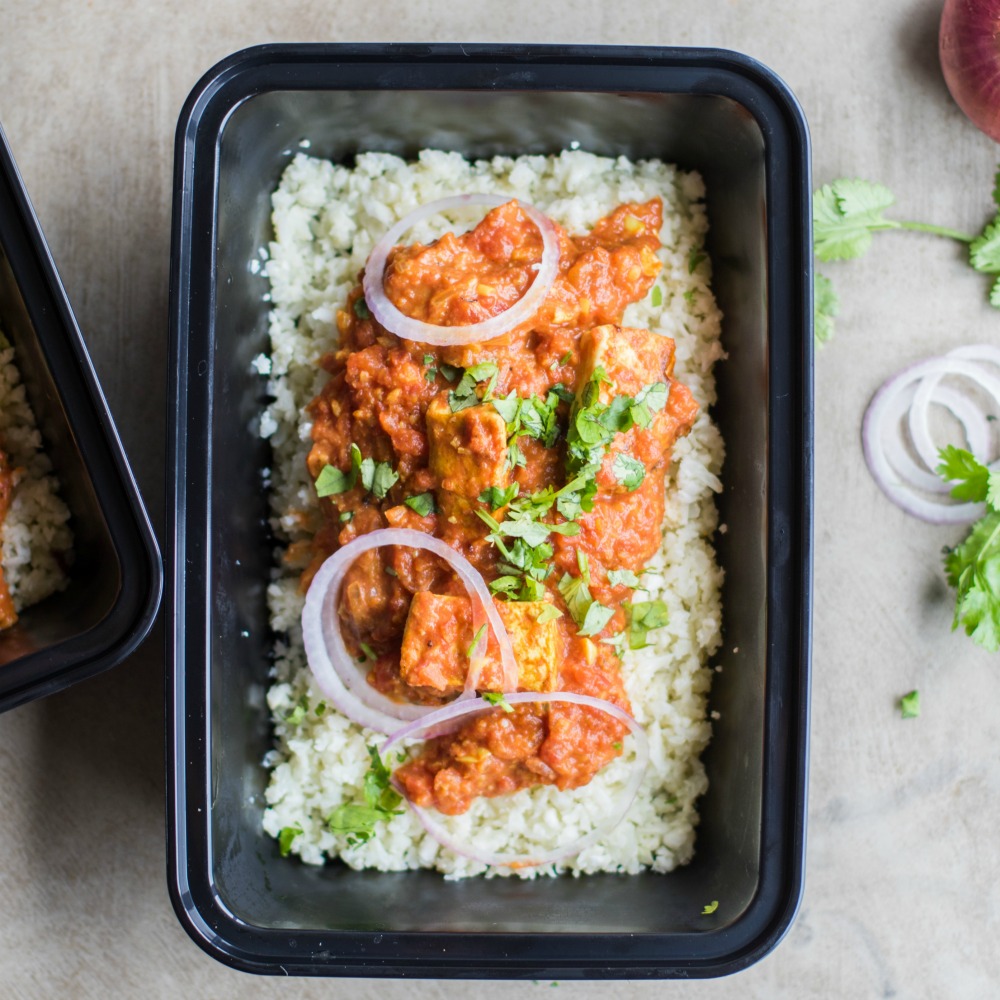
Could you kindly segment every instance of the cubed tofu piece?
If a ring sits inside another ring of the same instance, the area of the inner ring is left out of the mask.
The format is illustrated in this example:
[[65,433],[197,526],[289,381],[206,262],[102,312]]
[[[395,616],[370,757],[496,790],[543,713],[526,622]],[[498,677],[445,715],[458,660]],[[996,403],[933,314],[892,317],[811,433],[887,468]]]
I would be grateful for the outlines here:
[[549,601],[518,602],[514,601],[494,601],[509,635],[518,669],[519,688],[529,691],[550,691],[555,689],[558,677],[557,651],[559,647],[558,619],[553,619],[540,623],[538,618],[542,610],[549,605]]
[[601,386],[601,400],[608,403],[614,395],[635,395],[645,386],[658,382],[668,382],[673,371],[675,347],[673,340],[643,329],[603,325],[583,333],[580,342],[581,354],[577,377],[577,391],[581,392],[592,376],[597,367],[601,367],[613,384]]
[[[445,392],[434,399],[427,409],[426,418],[429,447],[429,468],[440,480],[439,505],[445,515],[469,511],[481,493],[491,486],[506,488],[510,482],[510,471],[507,461],[507,438],[505,421],[491,404],[482,404],[452,413]],[[466,503],[454,504],[456,498]]]
[[[404,630],[400,658],[401,677],[410,686],[430,689],[441,694],[456,692],[464,687],[470,661],[468,654],[473,638],[471,603],[468,598],[421,592],[414,595]],[[519,689],[536,691],[555,689],[558,673],[557,656],[559,633],[556,619],[539,624],[537,617],[548,602],[519,602],[493,601],[510,636],[518,671]],[[478,686],[479,690],[499,690],[502,686],[502,668],[497,643],[491,636]]]
[[602,368],[612,383],[600,386],[600,399],[607,404],[617,395],[635,396],[648,385],[664,382],[668,388],[667,406],[654,413],[652,424],[647,428],[634,427],[625,433],[616,435],[610,444],[597,477],[598,486],[602,493],[626,493],[635,488],[635,479],[628,480],[625,467],[631,459],[641,462],[648,474],[661,476],[676,438],[687,433],[697,414],[697,406],[686,387],[671,379],[674,363],[674,341],[646,330],[605,325],[588,331],[581,337],[581,361],[576,390],[581,393],[598,367]]

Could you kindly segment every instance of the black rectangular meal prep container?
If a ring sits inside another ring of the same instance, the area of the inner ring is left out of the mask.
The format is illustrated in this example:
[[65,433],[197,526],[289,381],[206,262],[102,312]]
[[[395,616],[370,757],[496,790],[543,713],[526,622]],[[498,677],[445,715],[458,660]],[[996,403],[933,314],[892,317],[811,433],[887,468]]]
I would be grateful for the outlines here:
[[[273,45],[240,52],[210,70],[187,100],[177,132],[171,287],[170,510],[168,738],[169,880],[174,907],[187,931],[207,952],[235,968],[262,973],[377,976],[544,978],[703,977],[735,972],[759,959],[778,942],[795,914],[802,889],[807,756],[811,565],[812,387],[810,179],[807,129],[795,99],[772,73],[747,57],[716,50],[587,47],[446,45]],[[707,185],[714,289],[725,315],[716,412],[727,446],[718,551],[725,570],[724,637],[710,703],[720,714],[705,761],[709,776],[694,862],[670,875],[447,881],[435,873],[357,873],[336,862],[319,869],[282,857],[260,827],[271,733],[266,705],[270,641],[264,595],[272,556],[261,477],[270,453],[256,432],[266,385],[250,365],[267,348],[267,284],[250,264],[270,238],[270,197],[284,167],[307,138],[311,154],[348,162],[360,150],[383,150],[410,157],[425,146],[459,151],[469,156],[556,152],[574,143],[600,154],[662,158],[702,172]]]
[[0,633],[0,712],[53,692],[117,664],[136,648],[151,628],[162,594],[163,576],[158,547],[78,327],[4,135],[0,129],[0,326],[15,349],[14,357],[60,486],[60,495],[70,509],[74,541],[68,588],[23,611],[17,624]]

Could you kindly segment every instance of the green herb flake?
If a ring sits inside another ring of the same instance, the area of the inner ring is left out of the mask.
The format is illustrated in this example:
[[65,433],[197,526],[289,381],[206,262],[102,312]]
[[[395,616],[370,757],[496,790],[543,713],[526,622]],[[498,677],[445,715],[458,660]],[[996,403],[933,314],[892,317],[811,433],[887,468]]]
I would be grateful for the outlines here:
[[384,568],[385,573],[391,577],[395,578],[398,577],[397,571],[391,566],[386,565]]
[[642,483],[645,477],[646,469],[642,462],[626,452],[619,452],[615,457],[612,464],[612,472],[615,478],[630,492],[634,492]]
[[364,297],[360,297],[353,303],[353,311],[356,317],[362,320],[370,319],[371,314]]
[[513,707],[507,701],[503,692],[483,692],[482,697],[484,701],[493,706],[501,708],[506,713],[513,713]]
[[632,588],[636,588],[640,586],[640,578],[632,571],[627,569],[615,570],[608,570],[608,581],[613,586],[617,586],[624,585]]
[[719,905],[719,900],[714,900],[708,904],[704,906],[702,911],[702,915],[709,915],[715,912]]
[[467,650],[467,656],[471,659],[485,635],[488,626],[484,623],[476,632],[470,645]]
[[917,718],[920,714],[920,698],[919,691],[913,690],[901,697],[900,702],[901,718],[906,719]]
[[612,745],[616,751],[621,752],[623,748],[623,744],[619,741],[615,741]]
[[433,354],[424,354],[422,360],[423,366],[428,367],[433,366],[435,359]]
[[377,661],[378,657],[370,645],[364,642],[359,642],[359,648],[361,649],[364,659],[373,663]]
[[573,355],[572,351],[568,351],[558,359],[558,364],[561,366],[566,366],[572,361]]
[[360,467],[361,484],[378,499],[384,499],[391,487],[398,481],[399,477],[388,462],[375,462],[370,456],[362,461]]
[[326,702],[321,700],[322,701],[318,702],[314,710],[316,716],[321,717],[325,714],[327,710],[327,706]]
[[307,696],[303,695],[285,718],[285,722],[291,726],[298,726],[306,717],[308,713],[309,705]]
[[689,274],[693,274],[704,260],[706,260],[707,256],[704,252],[693,250],[689,253],[688,262],[688,266]]
[[547,602],[538,613],[535,620],[537,624],[541,625],[562,617],[563,613],[553,604]]
[[[488,402],[493,401],[493,392],[495,388],[499,372],[497,364],[491,361],[487,361],[476,364],[465,370],[455,389],[449,393],[448,400],[449,406],[452,412],[457,412],[476,405],[480,402]],[[475,389],[479,383],[484,381],[488,382],[481,398]]]
[[663,300],[662,291],[659,286],[654,286],[651,293],[651,303],[652,307],[657,308],[661,306]]
[[579,636],[594,636],[601,632],[614,615],[614,610],[601,604],[595,600],[589,606],[583,621],[580,626],[578,632]]
[[328,496],[337,495],[348,491],[356,485],[359,473],[363,464],[360,450],[357,445],[352,443],[350,450],[351,464],[350,470],[346,473],[328,464],[324,466],[315,482],[316,495],[321,498]]
[[479,495],[478,500],[486,504],[492,512],[506,506],[519,495],[519,484],[512,483],[504,489],[494,486],[489,487]]
[[354,511],[345,511],[339,514],[339,521],[342,523],[349,523],[353,519],[354,515]]
[[436,512],[437,508],[433,492],[426,492],[408,498],[404,500],[404,504],[412,509],[420,516],[425,517]]
[[295,838],[303,833],[303,828],[298,824],[281,828],[278,838],[279,849],[281,857],[288,857],[291,852],[292,845]]
[[664,626],[669,622],[669,613],[666,605],[660,598],[652,601],[638,602],[631,604],[626,608],[629,618],[628,635],[629,647],[634,650],[646,648],[649,644],[646,640],[648,632]]

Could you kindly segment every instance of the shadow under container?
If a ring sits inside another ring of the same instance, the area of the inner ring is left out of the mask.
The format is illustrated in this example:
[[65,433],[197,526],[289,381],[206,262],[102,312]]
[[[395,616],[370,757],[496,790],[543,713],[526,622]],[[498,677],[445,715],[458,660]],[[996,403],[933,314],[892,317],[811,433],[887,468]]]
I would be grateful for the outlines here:
[[[588,47],[409,45],[274,45],[241,51],[213,68],[194,89],[182,113],[177,134],[171,296],[171,459],[170,660],[168,727],[170,892],[181,923],[206,952],[240,970],[283,974],[554,979],[715,976],[742,969],[768,953],[789,926],[799,903],[803,877],[810,643],[812,463],[812,271],[808,135],[796,100],[772,73],[746,56],[714,50]],[[714,292],[725,315],[715,414],[727,444],[718,553],[725,572],[723,632],[710,706],[720,713],[704,762],[709,776],[693,863],[670,874],[446,881],[439,874],[355,872],[336,862],[319,869],[280,857],[277,844],[260,829],[267,775],[261,761],[273,742],[266,705],[270,642],[265,596],[272,555],[261,477],[271,458],[256,429],[266,398],[250,361],[268,348],[267,285],[250,264],[271,238],[270,195],[304,139],[311,154],[347,164],[361,151],[387,151],[409,158],[425,147],[459,151],[470,158],[556,152],[574,145],[603,155],[660,158],[701,172],[706,182]]]
[[4,135],[0,130],[0,328],[14,348],[14,359],[60,488],[58,493],[69,509],[73,543],[67,588],[22,611],[16,624],[0,633],[0,712],[55,692],[123,661],[148,634],[161,600],[163,577],[158,547],[79,329]]

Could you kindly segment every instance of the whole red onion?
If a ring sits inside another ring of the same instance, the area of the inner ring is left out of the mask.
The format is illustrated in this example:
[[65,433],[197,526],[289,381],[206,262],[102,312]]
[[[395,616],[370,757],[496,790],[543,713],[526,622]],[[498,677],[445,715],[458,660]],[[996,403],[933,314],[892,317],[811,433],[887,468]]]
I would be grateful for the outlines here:
[[939,56],[945,80],[954,100],[977,127],[996,141],[1000,142],[1000,0],[946,0],[942,13],[939,36]]

